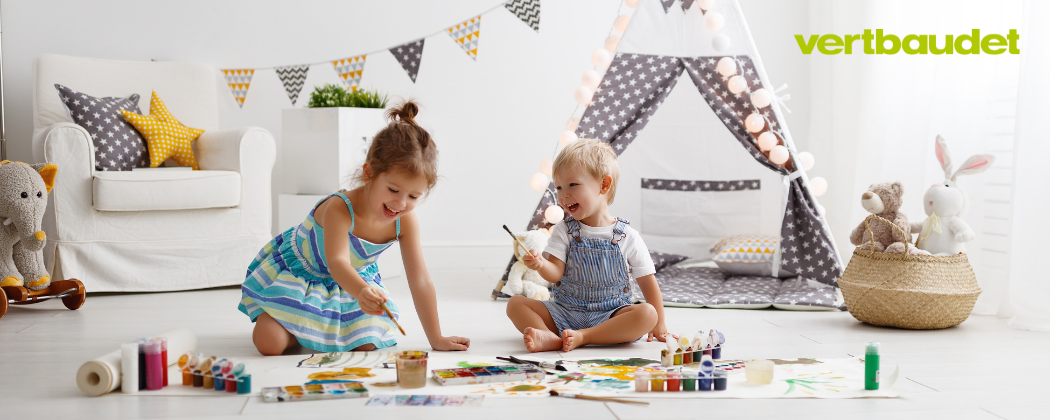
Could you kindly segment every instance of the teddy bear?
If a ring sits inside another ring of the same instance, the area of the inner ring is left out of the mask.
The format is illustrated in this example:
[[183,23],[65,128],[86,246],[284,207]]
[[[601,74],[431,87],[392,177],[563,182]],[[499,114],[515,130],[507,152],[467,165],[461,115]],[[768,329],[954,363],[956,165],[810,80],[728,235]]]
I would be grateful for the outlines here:
[[[874,242],[868,232],[864,222],[857,226],[850,234],[851,243],[861,249],[872,250],[879,252],[904,254],[907,248],[906,243],[910,242],[911,228],[907,216],[899,210],[902,204],[902,198],[904,191],[902,183],[898,181],[872,184],[866,192],[862,194],[861,204],[864,209],[869,212],[890,221],[900,227],[901,232],[883,222],[872,219],[869,224],[874,237]],[[906,235],[901,235],[902,230]]]
[[[522,250],[520,246],[514,244],[514,254],[517,260],[511,267],[504,290],[511,295],[523,295],[529,298],[544,301],[549,300],[551,283],[543,279],[537,271],[527,268],[520,258],[529,250]],[[514,233],[519,241],[530,249],[542,249],[546,247],[550,234],[546,229],[538,229],[530,231]]]
[[57,171],[57,166],[53,164],[30,164],[0,160],[0,286],[23,286],[31,290],[45,290],[50,283],[51,278],[47,272],[43,257],[43,252],[46,236],[41,228],[48,199],[47,196],[52,189]]

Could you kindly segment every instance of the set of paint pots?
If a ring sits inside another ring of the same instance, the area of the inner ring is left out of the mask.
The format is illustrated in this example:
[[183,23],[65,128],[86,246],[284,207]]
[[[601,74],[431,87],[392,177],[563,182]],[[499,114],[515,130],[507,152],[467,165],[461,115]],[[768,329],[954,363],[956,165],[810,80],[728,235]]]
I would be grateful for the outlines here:
[[244,364],[231,359],[218,359],[213,356],[205,359],[200,353],[188,352],[180,357],[177,364],[182,374],[182,386],[190,386],[230,393],[245,394],[251,393],[251,375],[247,374]]
[[282,387],[268,387],[261,390],[263,402],[279,402],[336,399],[359,398],[367,398],[369,395],[367,389],[360,383],[349,382],[343,383],[308,384]]
[[434,379],[442,385],[458,385],[492,383],[532,380],[544,380],[545,374],[543,370],[535,366],[527,364],[519,364],[517,365],[510,365],[434,370],[433,375]]
[[702,372],[672,370],[668,371],[648,371],[640,370],[635,372],[635,392],[665,392],[726,390],[728,382],[728,372],[723,369],[716,369],[709,375]]

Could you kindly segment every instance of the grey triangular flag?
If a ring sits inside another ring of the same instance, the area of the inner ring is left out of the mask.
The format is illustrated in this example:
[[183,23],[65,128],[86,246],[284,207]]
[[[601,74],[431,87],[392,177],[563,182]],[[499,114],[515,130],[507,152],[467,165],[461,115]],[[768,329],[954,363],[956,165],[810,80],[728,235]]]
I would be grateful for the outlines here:
[[506,8],[520,19],[531,27],[537,32],[539,31],[540,15],[540,0],[512,0],[505,5]]
[[290,66],[276,67],[275,70],[279,78],[282,82],[288,96],[294,106],[303,87],[309,69],[309,65],[297,65],[295,66]]
[[665,10],[665,14],[667,11],[668,13],[671,6],[674,2],[676,0],[660,0],[662,5]]
[[401,65],[414,84],[420,67],[422,53],[425,39],[421,39],[393,47],[389,49],[391,53]]
[[695,0],[681,0],[681,5],[683,12],[687,12],[689,8]]

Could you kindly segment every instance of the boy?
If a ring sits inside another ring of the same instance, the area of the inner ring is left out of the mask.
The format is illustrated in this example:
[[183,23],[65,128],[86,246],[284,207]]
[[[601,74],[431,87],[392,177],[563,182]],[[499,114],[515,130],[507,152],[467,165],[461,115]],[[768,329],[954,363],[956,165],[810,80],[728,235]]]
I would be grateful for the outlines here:
[[[655,268],[647,249],[638,232],[628,226],[628,221],[610,216],[608,207],[613,201],[619,176],[619,170],[614,151],[607,144],[591,139],[582,139],[570,144],[560,152],[553,164],[553,176],[559,204],[571,216],[556,225],[544,254],[535,249],[521,259],[528,268],[538,271],[544,279],[555,284],[549,302],[533,300],[520,295],[512,297],[507,308],[508,316],[523,335],[527,349],[533,352],[559,350],[568,351],[585,344],[613,344],[631,342],[648,333],[648,340],[655,338],[663,342],[667,334],[660,291],[654,275]],[[631,305],[629,281],[631,277],[636,278],[647,303]]]

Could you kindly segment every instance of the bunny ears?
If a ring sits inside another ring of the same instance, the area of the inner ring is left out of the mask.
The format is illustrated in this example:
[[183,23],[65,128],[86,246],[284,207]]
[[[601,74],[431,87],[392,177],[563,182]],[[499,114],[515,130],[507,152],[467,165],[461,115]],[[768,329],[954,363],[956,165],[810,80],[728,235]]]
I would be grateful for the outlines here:
[[936,138],[935,148],[936,156],[941,165],[947,180],[956,181],[957,176],[962,175],[971,175],[983,172],[991,167],[995,160],[995,156],[990,154],[979,154],[969,157],[961,166],[959,170],[952,172],[953,167],[946,140],[939,135]]

